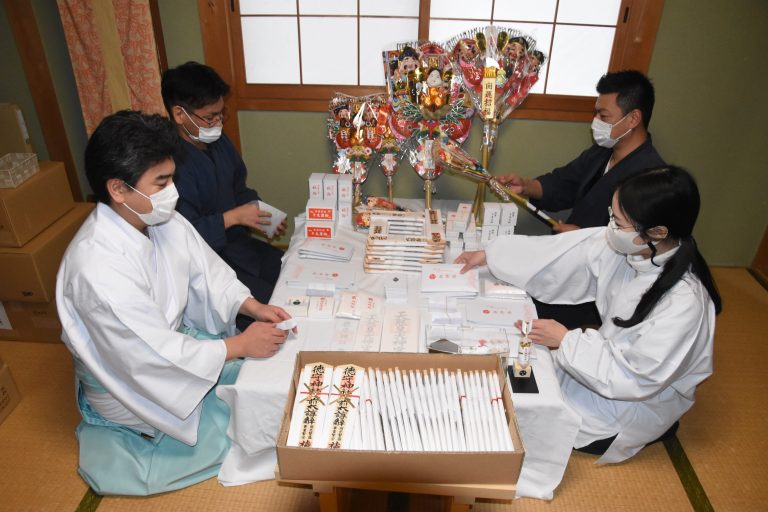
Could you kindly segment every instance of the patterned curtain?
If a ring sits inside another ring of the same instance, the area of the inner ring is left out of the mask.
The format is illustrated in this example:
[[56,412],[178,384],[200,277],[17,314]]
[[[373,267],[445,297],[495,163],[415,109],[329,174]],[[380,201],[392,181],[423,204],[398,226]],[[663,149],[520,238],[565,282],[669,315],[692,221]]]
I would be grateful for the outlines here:
[[116,111],[129,108],[146,112],[165,114],[160,92],[160,68],[153,28],[149,0],[57,0],[63,26],[76,81],[87,132],[89,136],[104,117]]

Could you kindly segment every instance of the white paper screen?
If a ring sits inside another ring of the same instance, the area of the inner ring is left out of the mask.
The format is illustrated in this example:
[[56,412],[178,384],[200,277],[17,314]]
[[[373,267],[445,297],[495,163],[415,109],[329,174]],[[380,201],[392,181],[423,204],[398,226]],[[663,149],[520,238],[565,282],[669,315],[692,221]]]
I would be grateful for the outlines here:
[[256,15],[261,14],[291,14],[296,15],[296,0],[240,0],[239,4],[240,8],[240,14],[245,15],[252,14]]
[[557,17],[557,23],[572,23],[606,25],[615,25],[617,22],[618,12],[620,5],[620,0],[560,0],[558,10]]
[[299,15],[306,15],[311,14],[318,15],[357,15],[357,0],[299,0]]
[[357,18],[340,18],[324,17],[320,18],[300,17],[301,33],[302,75],[304,84],[324,84],[357,85],[358,70],[357,65],[358,60],[357,51]]
[[507,0],[505,1],[497,0],[494,5],[494,12],[493,16],[494,20],[534,21],[551,23],[554,19],[556,4],[556,0]]
[[360,43],[360,85],[385,85],[382,54],[384,50],[396,49],[397,43],[417,40],[418,34],[418,20],[401,18],[361,18]]
[[462,0],[431,0],[430,5],[430,18],[451,18],[478,19],[491,19],[492,0],[474,0],[470,1]]
[[560,94],[590,96],[596,95],[595,85],[600,77],[607,72],[611,51],[611,47],[615,32],[615,28],[557,25],[552,50],[549,74],[546,90],[547,94]]
[[246,83],[269,84],[273,83],[294,84],[300,84],[297,22],[295,17],[242,17],[241,22],[246,78]]
[[360,0],[360,16],[405,16],[418,17],[419,11],[419,0]]

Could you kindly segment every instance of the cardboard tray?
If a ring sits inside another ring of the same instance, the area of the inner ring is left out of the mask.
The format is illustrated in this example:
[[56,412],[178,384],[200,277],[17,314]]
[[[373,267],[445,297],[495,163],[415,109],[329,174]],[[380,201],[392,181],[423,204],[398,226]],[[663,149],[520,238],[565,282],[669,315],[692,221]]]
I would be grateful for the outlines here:
[[[524,452],[501,359],[496,356],[346,352],[299,352],[277,442],[277,453],[280,478],[287,480],[327,481],[398,482],[452,484],[491,484],[514,485],[517,481],[523,461]],[[323,362],[334,366],[349,363],[367,367],[411,369],[444,368],[451,370],[484,370],[496,372],[502,391],[507,420],[515,451],[497,452],[412,452],[346,450],[294,447],[286,445],[295,395],[302,369],[307,363]]]

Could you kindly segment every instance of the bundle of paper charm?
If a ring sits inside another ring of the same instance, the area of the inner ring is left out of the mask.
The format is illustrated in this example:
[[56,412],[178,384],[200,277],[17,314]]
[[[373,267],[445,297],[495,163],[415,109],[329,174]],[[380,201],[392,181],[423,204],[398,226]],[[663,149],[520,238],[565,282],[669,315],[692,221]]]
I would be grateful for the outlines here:
[[286,266],[281,274],[285,279],[287,286],[305,290],[305,294],[312,296],[333,296],[337,290],[349,289],[354,285],[355,277],[355,272],[346,265],[341,263],[322,261],[304,260],[300,262],[291,262]]
[[351,364],[333,367],[319,362],[305,365],[295,398],[287,442],[287,446],[339,449],[402,451],[514,451],[498,375],[484,370],[464,372],[435,369],[412,370],[364,368]]
[[370,219],[370,227],[367,241],[364,268],[366,272],[420,272],[422,265],[443,262],[446,245],[443,222],[439,210],[428,209],[422,212],[372,211]]
[[448,212],[446,218],[445,226],[446,238],[449,245],[449,260],[452,261],[463,251],[472,251],[480,249],[476,223],[472,210],[472,204],[468,203],[460,203],[455,211]]

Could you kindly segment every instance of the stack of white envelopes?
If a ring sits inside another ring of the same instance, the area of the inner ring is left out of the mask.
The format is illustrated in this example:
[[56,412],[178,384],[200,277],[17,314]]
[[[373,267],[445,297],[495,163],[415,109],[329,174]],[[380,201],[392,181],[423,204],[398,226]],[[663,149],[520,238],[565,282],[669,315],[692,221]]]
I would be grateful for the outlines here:
[[479,277],[477,269],[473,269],[461,274],[462,264],[431,264],[422,266],[421,281],[421,287],[422,297],[426,297],[438,295],[457,297],[465,297],[469,298],[476,297],[479,293]]
[[348,244],[342,243],[334,240],[307,238],[299,248],[299,257],[303,259],[312,259],[343,262],[349,262],[354,253],[354,247]]
[[423,265],[443,262],[446,245],[444,225],[439,210],[428,209],[422,212],[372,211],[364,261],[365,272],[420,272]]

